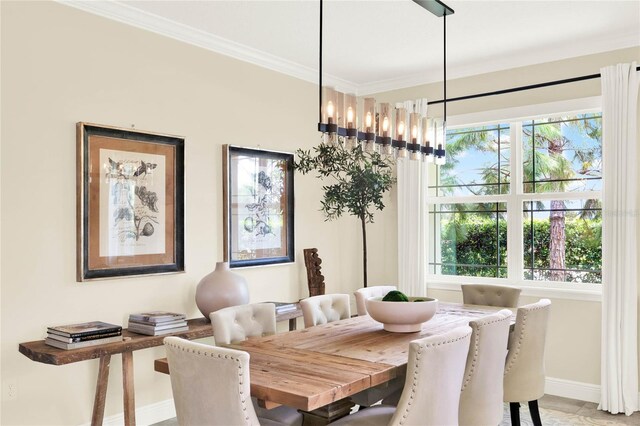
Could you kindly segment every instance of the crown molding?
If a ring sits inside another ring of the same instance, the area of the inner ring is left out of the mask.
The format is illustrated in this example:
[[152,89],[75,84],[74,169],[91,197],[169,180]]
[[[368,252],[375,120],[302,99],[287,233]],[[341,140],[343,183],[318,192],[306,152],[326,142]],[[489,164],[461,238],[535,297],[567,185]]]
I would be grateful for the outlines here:
[[[250,47],[138,9],[117,1],[55,0],[59,3],[90,13],[145,30],[196,46],[305,81],[317,84],[318,74],[317,70]],[[636,32],[630,32],[589,40],[580,40],[568,46],[548,46],[544,48],[522,50],[497,57],[490,61],[458,63],[447,68],[449,80],[577,57],[626,48],[640,46]],[[324,73],[323,78],[325,84],[335,86],[338,90],[363,96],[442,81],[442,70],[425,70],[424,73],[408,75],[396,78],[359,84]]]
[[[318,70],[314,69],[250,47],[165,18],[157,15],[142,11],[117,1],[56,0],[58,3],[122,23],[142,29],[205,49],[246,62],[305,81],[317,84],[318,80]],[[323,80],[328,84],[334,86],[340,91],[356,93],[358,88],[355,83],[324,73]]]
[[[532,50],[524,50],[497,57],[491,61],[479,62],[466,62],[448,66],[447,72],[449,80],[534,65],[602,53],[609,51],[635,47],[640,47],[640,41],[636,32],[630,32],[589,40],[582,40],[567,46],[553,46]],[[425,73],[417,74],[391,79],[366,83],[358,85],[358,95],[363,96],[421,85],[442,82],[442,70],[435,71],[426,69]]]

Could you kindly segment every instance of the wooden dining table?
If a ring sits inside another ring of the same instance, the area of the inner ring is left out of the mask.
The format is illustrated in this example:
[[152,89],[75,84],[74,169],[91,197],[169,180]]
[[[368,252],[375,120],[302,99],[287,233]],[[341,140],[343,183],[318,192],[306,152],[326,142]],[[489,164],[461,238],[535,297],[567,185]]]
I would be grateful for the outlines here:
[[[376,386],[383,386],[396,377],[403,377],[406,372],[409,343],[414,340],[447,332],[472,320],[497,312],[503,308],[441,302],[434,318],[422,324],[420,332],[406,333],[394,333],[383,330],[383,325],[367,315],[350,318],[304,329],[251,339],[225,346],[250,353],[251,395],[257,398],[264,407],[268,408],[280,405],[286,405],[320,417],[334,418],[341,415],[351,407],[348,397]],[[156,371],[170,373],[166,358],[154,361]]]

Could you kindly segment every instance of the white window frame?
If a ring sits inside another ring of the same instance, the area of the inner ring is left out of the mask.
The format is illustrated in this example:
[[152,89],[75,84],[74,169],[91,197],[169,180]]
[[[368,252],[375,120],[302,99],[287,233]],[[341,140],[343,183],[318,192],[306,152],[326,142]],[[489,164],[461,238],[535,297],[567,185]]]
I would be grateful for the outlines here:
[[[525,280],[523,262],[524,250],[523,219],[522,214],[512,212],[521,212],[524,201],[560,199],[568,200],[596,198],[602,200],[602,191],[556,193],[524,193],[522,179],[522,121],[558,115],[578,114],[601,111],[601,96],[571,100],[454,116],[448,119],[448,128],[478,127],[484,125],[500,123],[509,123],[511,144],[510,161],[511,174],[510,183],[510,190],[508,194],[473,196],[457,196],[449,197],[427,196],[425,210],[428,215],[432,206],[455,203],[495,203],[499,202],[507,204],[507,220],[509,224],[507,228],[507,274],[509,278],[496,278],[448,275],[441,275],[428,272],[426,277],[427,287],[432,289],[459,290],[462,283],[513,285],[522,288],[525,296],[562,298],[577,300],[601,301],[603,283],[599,284]],[[432,241],[427,240],[427,263],[433,248]]]

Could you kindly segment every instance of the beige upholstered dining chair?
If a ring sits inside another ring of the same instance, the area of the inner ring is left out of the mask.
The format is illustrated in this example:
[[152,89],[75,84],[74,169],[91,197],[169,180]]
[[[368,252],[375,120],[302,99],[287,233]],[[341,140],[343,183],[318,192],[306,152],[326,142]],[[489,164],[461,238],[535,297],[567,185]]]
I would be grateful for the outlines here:
[[[170,371],[170,376],[178,424],[182,426],[201,425],[225,426],[232,425],[282,425],[283,423],[260,417],[256,414],[250,398],[250,383],[249,354],[245,352],[202,344],[175,337],[168,337],[164,340]],[[292,424],[301,425],[301,421]]]
[[[224,345],[239,342],[251,337],[259,337],[276,334],[276,322],[275,305],[271,303],[256,303],[258,304],[239,305],[221,309],[210,314],[214,338],[216,345]],[[252,398],[253,408],[256,413],[261,419],[261,423],[265,425],[265,418],[275,425],[300,425],[302,421],[302,415],[291,407],[281,406],[268,410],[259,406],[257,399]]]
[[221,309],[210,314],[210,318],[213,329],[214,338],[217,345],[229,344],[245,340],[249,337],[272,335],[276,333],[276,322],[275,305],[272,303],[259,303],[253,304],[233,306]]
[[541,301],[518,308],[514,332],[509,337],[509,351],[506,360],[504,378],[504,402],[510,402],[510,407],[512,425],[520,425],[519,411],[520,403],[527,400],[534,425],[541,426],[537,400],[544,395],[545,374],[544,357],[547,327],[551,304],[548,299],[541,299]]
[[492,285],[468,284],[462,284],[463,304],[470,304],[503,307],[518,307],[519,296],[522,290],[516,287]]
[[500,424],[503,417],[503,378],[510,324],[512,312],[506,309],[495,314],[474,320],[469,323],[473,331],[471,337],[470,349],[468,354],[460,398],[459,415],[459,426],[483,426]]
[[350,317],[350,303],[348,294],[327,294],[307,298],[300,301],[304,322],[306,328],[348,318]]
[[354,425],[400,425],[445,426],[458,424],[458,412],[460,393],[472,329],[468,326],[462,326],[447,333],[417,340],[410,342],[405,386],[397,406],[374,406],[345,417],[333,423],[332,426]]
[[368,314],[366,307],[366,299],[373,297],[382,297],[386,295],[389,291],[397,290],[397,286],[373,286],[361,288],[355,291],[354,294],[356,301],[357,312],[358,316],[362,316]]

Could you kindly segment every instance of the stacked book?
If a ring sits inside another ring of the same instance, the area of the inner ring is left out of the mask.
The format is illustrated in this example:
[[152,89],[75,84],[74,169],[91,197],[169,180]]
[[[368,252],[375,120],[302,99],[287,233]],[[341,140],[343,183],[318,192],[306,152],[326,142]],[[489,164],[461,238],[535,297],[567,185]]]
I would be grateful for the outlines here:
[[136,333],[155,336],[178,332],[187,331],[189,330],[186,319],[186,315],[177,313],[161,311],[154,311],[145,313],[131,314],[129,317],[128,330]]
[[47,337],[44,342],[48,345],[67,350],[72,349],[76,349],[96,345],[122,341],[122,327],[117,325],[106,323],[99,321],[93,321],[84,323],[66,325],[47,328]]
[[270,303],[276,304],[275,305],[276,314],[281,314],[296,311],[297,307],[297,303],[279,302],[267,302]]

